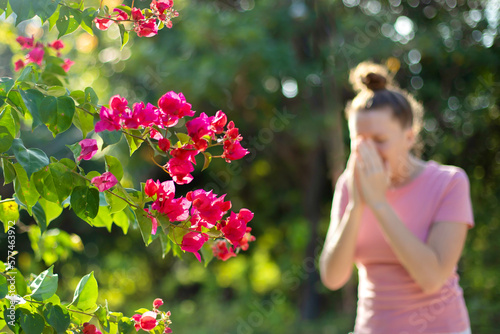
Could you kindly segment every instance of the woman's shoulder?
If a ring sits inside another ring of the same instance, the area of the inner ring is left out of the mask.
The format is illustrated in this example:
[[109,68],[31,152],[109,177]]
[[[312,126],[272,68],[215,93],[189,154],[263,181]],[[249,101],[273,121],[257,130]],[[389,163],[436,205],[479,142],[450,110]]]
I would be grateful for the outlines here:
[[433,160],[429,160],[427,163],[427,166],[429,178],[432,182],[436,182],[446,186],[451,184],[458,183],[464,183],[469,184],[469,179],[467,174],[463,168],[456,166],[443,164]]

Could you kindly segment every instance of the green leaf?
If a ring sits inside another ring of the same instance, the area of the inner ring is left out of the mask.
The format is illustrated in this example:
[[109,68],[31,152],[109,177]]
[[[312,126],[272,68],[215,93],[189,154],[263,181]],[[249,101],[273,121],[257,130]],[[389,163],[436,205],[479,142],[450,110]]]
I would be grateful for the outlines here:
[[124,46],[128,43],[129,39],[129,31],[126,30],[123,24],[118,24],[119,26],[120,35],[121,39],[121,49],[119,50],[123,50]]
[[189,136],[189,135],[182,133],[176,133],[177,138],[178,138],[181,145],[184,145],[189,143],[191,139]]
[[76,288],[74,295],[73,300],[70,305],[73,305],[79,309],[84,311],[86,310],[95,309],[98,295],[98,285],[93,272],[83,276]]
[[103,151],[105,147],[118,143],[122,137],[122,132],[118,131],[110,131],[104,130],[106,131],[99,132],[98,134],[103,140],[103,144],[102,149]]
[[33,174],[31,180],[42,197],[48,201],[60,204],[70,195],[74,186],[79,185],[78,177],[73,175],[66,165],[60,162],[52,163],[45,168]]
[[[108,192],[104,192],[105,199],[108,204],[110,213],[113,213],[121,211],[127,207],[128,203],[120,198],[111,194]],[[114,193],[122,197],[125,197],[122,190],[121,191],[118,187],[113,190],[113,194]]]
[[5,152],[10,148],[14,140],[14,138],[7,127],[0,125],[0,153]]
[[[66,88],[65,88],[61,86],[52,86],[47,89],[47,94],[51,96],[58,97],[67,95],[68,92],[67,92]],[[59,64],[58,68],[62,70],[62,69]],[[64,73],[64,70],[63,71]]]
[[63,132],[70,128],[75,110],[75,104],[72,98],[67,96],[62,96],[57,98],[50,96],[46,96],[42,101],[40,107],[40,112],[42,121],[46,124],[50,131],[53,133],[54,137],[59,133]]
[[4,126],[8,131],[13,138],[15,138],[19,132],[20,130],[20,123],[16,113],[15,112],[12,108],[11,106],[6,106],[0,114],[0,126]]
[[122,178],[124,173],[123,168],[121,163],[116,157],[108,155],[105,155],[106,167],[106,171],[111,172],[117,179],[119,182]]
[[90,103],[94,105],[97,105],[98,103],[98,97],[92,87],[86,87],[85,90],[85,103]]
[[38,1],[33,1],[33,9],[35,13],[38,17],[40,17],[42,24],[50,18],[55,12],[56,11],[61,0],[36,0]]
[[8,293],[8,286],[6,277],[2,275],[0,275],[0,300],[4,298]]
[[75,31],[79,27],[82,20],[81,13],[76,9],[65,7],[60,7],[59,18],[57,19],[56,26],[59,32],[58,39],[65,35],[69,34]]
[[30,89],[26,90],[20,90],[20,93],[26,107],[30,113],[33,118],[32,129],[33,131],[37,127],[42,124],[42,121],[39,110],[41,103],[45,96],[39,91],[34,89]]
[[102,328],[107,332],[111,331],[110,330],[110,324],[107,315],[108,312],[107,312],[106,308],[101,305],[100,304],[98,308],[94,313],[94,314],[97,318]]
[[83,138],[85,138],[89,132],[93,131],[94,129],[94,117],[80,108],[78,108],[74,114],[73,118],[73,122],[75,125],[82,133]]
[[[109,232],[111,232],[111,228],[113,223],[113,219],[106,202],[106,206],[99,206],[99,210],[97,216],[93,219],[83,219],[90,224],[95,227],[106,227]],[[101,193],[102,197],[104,198],[104,194]]]
[[41,197],[38,201],[43,209],[45,213],[45,217],[47,226],[47,228],[51,221],[52,221],[58,217],[59,217],[63,210],[62,206],[58,204],[48,201],[45,199]]
[[22,313],[20,320],[21,327],[24,331],[25,333],[36,334],[42,334],[43,330],[45,326],[45,322],[43,317],[37,313],[33,313],[23,312]]
[[47,228],[47,224],[45,212],[38,201],[33,207],[32,209],[34,218],[40,228],[41,233],[45,232]]
[[203,152],[204,160],[204,164],[202,170],[202,171],[206,169],[209,165],[212,160],[212,155],[208,152]]
[[169,252],[171,249],[172,243],[167,234],[163,233],[160,233],[160,238],[162,249],[162,258],[166,258],[165,257]]
[[30,0],[16,0],[12,1],[13,0],[9,1],[11,7],[13,11],[17,16],[15,25],[17,26],[20,22],[30,19],[35,15],[32,6],[32,1]]
[[13,164],[7,159],[2,159],[2,165],[4,180],[4,185],[10,183],[15,179],[16,175],[15,169]]
[[0,107],[2,107],[5,103],[6,98],[10,90],[13,86],[15,82],[12,78],[7,77],[3,77],[1,78],[0,79]]
[[9,228],[9,222],[13,222],[11,221],[17,222],[19,218],[19,209],[18,205],[15,201],[14,199],[10,200],[7,200],[0,202],[0,220],[4,225],[4,230],[6,234]]
[[86,8],[83,12],[81,16],[82,18],[81,27],[91,35],[93,36],[93,32],[92,28],[93,22],[95,18],[98,14],[97,10],[93,8]]
[[15,283],[16,293],[20,296],[25,296],[28,292],[27,285],[26,281],[24,277],[17,268],[16,268],[9,270],[9,273],[14,273]]
[[212,247],[209,243],[205,243],[200,250],[203,258],[205,268],[206,268],[213,258],[214,257]]
[[151,220],[144,209],[136,208],[134,212],[135,212],[136,218],[138,222],[141,233],[143,240],[147,246],[151,243],[152,239],[151,237],[152,227],[152,222]]
[[81,90],[75,90],[70,93],[70,95],[71,97],[76,100],[76,101],[79,105],[83,105],[85,102],[85,93]]
[[56,10],[55,11],[52,16],[48,19],[49,23],[49,30],[53,30],[52,29],[56,24],[59,18],[60,10],[61,7],[57,6]]
[[37,82],[39,77],[38,71],[34,66],[36,65],[28,64],[22,71],[16,82],[26,82],[35,83]]
[[26,113],[30,114],[24,103],[20,93],[18,91],[12,90],[8,93],[8,97],[11,103],[11,105],[13,104],[16,110],[18,110],[24,117]]
[[15,194],[19,201],[25,205],[30,215],[33,213],[31,209],[36,203],[40,195],[37,191],[35,185],[31,184],[23,167],[19,163],[15,163],[14,167],[17,176],[14,180],[14,186]]
[[32,149],[27,149],[23,144],[22,139],[14,139],[12,147],[13,152],[19,164],[25,169],[29,178],[31,174],[41,169],[49,164],[49,160],[45,153],[42,150],[34,148]]
[[138,137],[142,137],[141,131],[137,130],[128,130],[131,135],[125,134],[125,137],[129,146],[130,156],[141,146],[144,141],[144,140],[137,138]]
[[85,220],[87,218],[94,218],[97,216],[99,209],[99,194],[98,190],[94,188],[90,188],[86,186],[79,186],[74,188],[71,194],[71,206],[74,212],[81,218]]
[[57,289],[58,279],[58,275],[53,273],[53,265],[36,277],[34,281],[31,283],[30,287],[32,291],[31,297],[36,300],[42,301],[51,297],[54,295]]
[[113,214],[113,220],[116,225],[122,229],[124,234],[126,235],[128,233],[128,229],[130,225],[131,224],[135,221],[135,217],[128,207],[127,209],[117,212]]
[[134,322],[132,319],[125,317],[123,317],[119,320],[118,325],[118,330],[120,334],[132,334],[136,333],[136,331],[134,326]]
[[13,333],[18,334],[20,333],[21,329],[20,323],[20,319],[22,314],[21,308],[16,309],[14,314],[11,314],[9,308],[5,308],[4,311],[3,316],[4,314],[4,319],[6,319],[8,327]]
[[58,333],[65,333],[70,324],[71,320],[69,313],[66,307],[61,305],[55,305],[51,303],[46,303],[43,309],[43,314],[48,324]]

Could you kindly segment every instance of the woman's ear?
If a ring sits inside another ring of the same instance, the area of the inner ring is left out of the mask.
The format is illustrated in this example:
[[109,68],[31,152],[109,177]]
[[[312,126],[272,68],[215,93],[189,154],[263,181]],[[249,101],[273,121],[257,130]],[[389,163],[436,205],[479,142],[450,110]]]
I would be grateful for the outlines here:
[[415,144],[416,140],[415,132],[414,131],[412,127],[409,127],[409,128],[405,130],[405,141],[407,145],[408,150],[411,150]]

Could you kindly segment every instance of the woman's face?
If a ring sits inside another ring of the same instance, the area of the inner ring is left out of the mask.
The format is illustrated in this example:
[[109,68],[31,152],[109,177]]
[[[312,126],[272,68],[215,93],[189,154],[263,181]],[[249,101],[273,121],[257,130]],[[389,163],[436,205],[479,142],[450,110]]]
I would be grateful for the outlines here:
[[352,149],[354,149],[357,141],[371,139],[375,146],[384,163],[388,162],[393,175],[393,177],[401,176],[408,161],[408,155],[414,143],[414,135],[411,128],[404,129],[396,118],[392,114],[391,108],[387,106],[367,111],[362,110],[354,113],[349,117],[349,127]]

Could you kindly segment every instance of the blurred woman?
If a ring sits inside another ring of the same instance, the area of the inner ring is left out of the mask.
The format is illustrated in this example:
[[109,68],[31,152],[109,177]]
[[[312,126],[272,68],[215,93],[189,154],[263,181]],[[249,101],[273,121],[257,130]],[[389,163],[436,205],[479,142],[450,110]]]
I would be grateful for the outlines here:
[[435,161],[422,161],[415,150],[422,119],[422,108],[411,95],[394,85],[386,67],[365,61],[351,71],[350,80],[358,94],[346,107],[351,143],[351,153],[346,169],[337,181],[332,207],[331,221],[320,260],[321,279],[325,286],[333,290],[341,288],[351,277],[354,263],[357,267],[359,279],[357,310],[354,334],[470,334],[470,322],[456,270],[469,228],[474,227],[468,177],[460,167],[442,165]]

